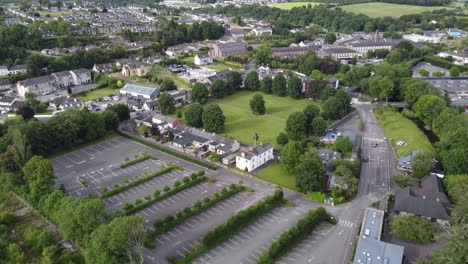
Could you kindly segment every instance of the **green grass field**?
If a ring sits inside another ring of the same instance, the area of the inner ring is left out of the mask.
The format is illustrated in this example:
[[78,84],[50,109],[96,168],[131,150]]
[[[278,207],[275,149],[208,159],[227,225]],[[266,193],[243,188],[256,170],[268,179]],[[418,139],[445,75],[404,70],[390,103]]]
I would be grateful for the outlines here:
[[443,9],[453,9],[449,7],[439,6],[423,6],[407,5],[384,3],[364,3],[362,4],[356,4],[350,5],[340,6],[344,11],[356,13],[361,13],[373,18],[378,17],[387,17],[385,16],[394,17],[399,17],[403,15],[414,14],[423,12],[436,10]]
[[295,7],[309,6],[307,5],[310,4],[313,6],[321,4],[325,4],[324,3],[314,2],[285,2],[283,3],[277,3],[269,4],[268,6],[277,8],[285,10],[289,10]]
[[225,130],[223,134],[233,137],[242,142],[249,144],[254,144],[253,136],[257,132],[261,142],[269,142],[276,147],[276,136],[285,129],[285,122],[289,114],[296,111],[302,111],[306,105],[315,103],[307,99],[295,100],[288,97],[279,97],[260,93],[263,97],[266,103],[265,104],[267,114],[260,116],[252,115],[249,105],[249,102],[255,93],[250,91],[240,91],[230,96],[220,99],[216,99],[210,102],[219,104],[223,111],[226,117]]
[[284,167],[281,163],[276,163],[263,170],[258,174],[256,175],[257,177],[267,181],[296,191],[298,190],[295,184],[295,176],[289,173]]
[[[388,110],[384,110],[382,114],[378,109],[374,113],[380,124],[387,138],[390,140],[398,158],[400,157],[409,155],[414,150],[420,150],[429,153],[434,153],[434,149],[425,134],[410,120],[406,118],[396,111]],[[407,143],[407,146],[398,146],[394,143],[398,141],[403,141]]]
[[85,95],[80,95],[79,93],[77,97],[84,102],[89,101],[97,100],[97,99],[112,95],[117,94],[119,93],[119,89],[114,89],[107,87],[103,88],[90,91],[84,92]]

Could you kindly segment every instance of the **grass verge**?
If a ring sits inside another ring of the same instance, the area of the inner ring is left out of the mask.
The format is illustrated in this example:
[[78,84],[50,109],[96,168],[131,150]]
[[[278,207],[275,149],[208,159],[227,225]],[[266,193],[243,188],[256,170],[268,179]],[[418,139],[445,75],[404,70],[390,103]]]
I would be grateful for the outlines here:
[[298,191],[298,188],[296,186],[296,181],[295,176],[288,172],[280,161],[266,168],[255,176],[264,180],[295,191]]
[[153,160],[157,160],[157,158],[148,154],[144,153],[141,157],[135,159],[122,164],[119,166],[122,170],[123,169],[130,166],[141,162],[149,159]]

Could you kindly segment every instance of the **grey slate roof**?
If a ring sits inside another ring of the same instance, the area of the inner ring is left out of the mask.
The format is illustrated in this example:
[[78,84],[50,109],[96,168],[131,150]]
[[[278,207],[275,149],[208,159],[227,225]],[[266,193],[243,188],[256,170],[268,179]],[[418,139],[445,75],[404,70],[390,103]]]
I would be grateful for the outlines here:
[[49,75],[45,75],[47,76],[41,76],[28,79],[27,79],[21,82],[24,86],[28,86],[32,85],[41,84],[49,82],[53,80],[53,77]]
[[127,84],[122,88],[121,89],[121,93],[122,91],[124,92],[141,94],[150,96],[159,94],[160,90],[156,88],[147,87],[138,85],[131,84]]
[[4,96],[0,98],[0,103],[12,103],[15,99],[15,97],[9,96]]
[[242,153],[244,153],[244,158],[248,159],[249,161],[253,156],[257,156],[262,154],[263,153],[268,151],[273,148],[271,144],[267,142],[256,146],[252,148],[245,148],[240,151],[237,155],[238,157],[242,157]]
[[221,43],[217,44],[218,47],[221,52],[226,53],[235,52],[233,51],[246,52],[245,43],[241,42],[229,42],[227,43]]

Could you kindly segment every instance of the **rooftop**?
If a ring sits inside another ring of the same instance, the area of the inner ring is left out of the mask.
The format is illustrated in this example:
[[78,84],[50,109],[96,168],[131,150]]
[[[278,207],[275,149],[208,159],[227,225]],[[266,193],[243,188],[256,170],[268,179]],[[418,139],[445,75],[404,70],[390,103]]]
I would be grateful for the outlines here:
[[156,88],[148,87],[132,84],[127,84],[120,90],[121,94],[122,92],[127,93],[125,92],[132,93],[141,94],[150,96],[159,94],[160,92],[160,90]]
[[273,148],[271,144],[269,143],[265,143],[249,148],[245,148],[240,151],[237,155],[238,156],[243,157],[250,160],[253,156],[257,156],[262,154],[263,153],[268,151]]

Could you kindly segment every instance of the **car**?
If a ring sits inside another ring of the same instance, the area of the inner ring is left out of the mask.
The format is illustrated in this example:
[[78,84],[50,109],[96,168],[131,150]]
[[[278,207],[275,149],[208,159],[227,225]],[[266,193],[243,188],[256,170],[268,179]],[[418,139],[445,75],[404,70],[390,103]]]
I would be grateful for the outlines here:
[[375,148],[379,145],[377,143],[373,143],[372,146],[374,148]]
[[135,115],[138,116],[142,113],[139,112],[136,112]]
[[363,156],[362,159],[363,162],[368,162],[369,160],[370,159],[366,156]]

